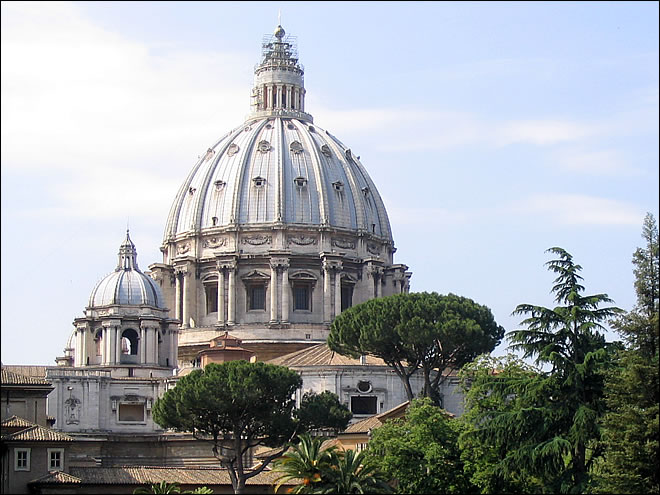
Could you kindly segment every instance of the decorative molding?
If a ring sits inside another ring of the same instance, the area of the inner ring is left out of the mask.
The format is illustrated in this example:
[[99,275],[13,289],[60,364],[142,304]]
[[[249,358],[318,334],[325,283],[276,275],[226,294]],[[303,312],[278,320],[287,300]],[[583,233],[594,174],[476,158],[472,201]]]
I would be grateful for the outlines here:
[[299,155],[299,154],[303,153],[303,148],[302,144],[298,141],[293,141],[290,145],[290,152],[295,155]]
[[271,244],[272,240],[272,236],[268,235],[256,235],[252,236],[244,236],[240,239],[242,244],[258,245]]
[[189,252],[190,248],[190,244],[186,243],[185,243],[177,246],[176,249],[177,255],[181,255],[186,253]]
[[227,238],[225,237],[212,237],[208,239],[205,239],[203,243],[203,247],[208,248],[215,248],[225,246],[227,243]]
[[301,235],[291,235],[287,237],[288,244],[305,245],[316,245],[318,241],[317,237],[312,237]]
[[375,244],[371,243],[368,243],[367,246],[367,251],[372,254],[377,255],[381,254],[381,250],[379,246]]
[[228,147],[227,151],[227,155],[231,157],[232,156],[236,155],[240,149],[240,148],[237,144],[233,143]]
[[344,239],[333,239],[332,241],[332,245],[339,248],[346,249],[355,249],[355,242],[350,240]]
[[263,140],[258,143],[257,148],[258,151],[265,154],[265,153],[270,152],[272,148],[270,142],[266,140]]

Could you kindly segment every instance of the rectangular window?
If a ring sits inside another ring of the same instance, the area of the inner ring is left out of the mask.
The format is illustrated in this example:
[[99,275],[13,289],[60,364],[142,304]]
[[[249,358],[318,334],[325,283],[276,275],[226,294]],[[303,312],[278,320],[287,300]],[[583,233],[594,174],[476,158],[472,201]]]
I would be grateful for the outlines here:
[[49,470],[63,470],[64,449],[47,449],[49,462]]
[[144,421],[144,404],[123,404],[119,403],[119,422],[140,422]]
[[344,311],[352,306],[353,286],[346,285],[342,285],[341,290],[341,311]]
[[305,285],[298,285],[294,287],[294,310],[303,310],[308,311],[311,309],[310,298],[310,293],[309,286]]
[[264,285],[253,285],[248,288],[248,310],[266,310],[266,293]]
[[351,399],[351,412],[355,415],[373,415],[377,413],[377,397],[373,396],[368,397],[362,396],[352,396]]
[[15,454],[15,471],[30,471],[30,454],[31,448],[17,448],[14,450]]
[[205,285],[206,298],[206,302],[207,314],[213,313],[218,311],[218,305],[217,307],[218,297],[218,289],[217,285]]

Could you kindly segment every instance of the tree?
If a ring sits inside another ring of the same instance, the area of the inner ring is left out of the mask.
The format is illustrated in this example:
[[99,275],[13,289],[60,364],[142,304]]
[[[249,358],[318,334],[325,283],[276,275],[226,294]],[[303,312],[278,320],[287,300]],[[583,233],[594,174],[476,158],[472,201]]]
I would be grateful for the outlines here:
[[293,447],[285,454],[274,462],[274,470],[281,473],[274,491],[277,492],[281,485],[290,481],[300,481],[289,493],[390,493],[391,489],[378,469],[369,459],[365,459],[364,452],[356,453],[352,450],[342,451],[333,446],[322,448],[323,439],[319,437],[312,437],[307,434],[301,434],[299,438],[299,443]]
[[274,470],[282,474],[277,479],[275,489],[276,493],[283,484],[294,480],[300,482],[289,493],[314,493],[323,484],[328,482],[328,472],[331,468],[331,455],[337,448],[333,446],[326,449],[321,448],[324,437],[312,437],[307,434],[301,434],[297,445],[292,446],[283,456],[275,460],[273,466]]
[[324,391],[319,394],[312,392],[306,392],[303,396],[301,402],[301,407],[295,412],[301,424],[301,430],[309,430],[323,428],[330,428],[336,432],[344,430],[349,424],[352,414],[348,408],[340,402],[337,395],[329,391]]
[[271,460],[281,455],[286,446],[271,455],[255,470],[248,470],[243,461],[243,456],[251,449],[259,445],[274,447],[281,446],[291,439],[296,430],[296,422],[293,418],[294,401],[293,394],[302,384],[301,376],[285,367],[270,365],[261,362],[233,361],[222,364],[210,364],[181,378],[173,389],[169,390],[154,404],[153,419],[162,427],[191,432],[197,438],[211,438],[213,442],[213,452],[223,467],[227,468],[235,493],[243,493],[246,480],[262,472]]
[[525,379],[504,380],[492,391],[501,401],[510,400],[512,404],[510,409],[483,412],[475,418],[478,428],[474,434],[488,445],[506,445],[506,453],[497,464],[497,469],[505,478],[512,479],[521,472],[531,478],[538,478],[544,491],[555,493],[581,493],[588,487],[590,467],[598,456],[598,450],[592,449],[599,437],[598,420],[604,412],[604,369],[610,357],[602,332],[603,323],[621,312],[620,308],[599,306],[613,301],[605,294],[583,295],[584,288],[581,284],[580,265],[575,264],[571,255],[562,248],[555,247],[547,250],[558,257],[545,264],[558,275],[552,288],[558,306],[550,308],[529,304],[519,304],[514,311],[513,315],[528,315],[521,324],[528,328],[513,331],[509,334],[510,348],[522,352],[522,358],[535,358],[536,365],[547,366],[551,369]]
[[508,452],[510,438],[505,434],[491,434],[486,442],[481,428],[493,428],[497,414],[510,413],[524,407],[525,389],[532,379],[539,376],[540,371],[511,354],[505,356],[495,357],[484,354],[462,368],[459,374],[460,383],[465,395],[465,413],[458,419],[463,425],[459,438],[459,445],[466,475],[480,493],[542,493],[542,486],[538,479],[521,470],[503,473],[499,466]]
[[404,418],[388,420],[385,424],[374,430],[366,452],[369,459],[392,480],[396,480],[398,493],[470,493],[473,488],[465,475],[458,445],[460,423],[442,409],[434,405],[429,398],[414,400],[409,407]]
[[660,401],[659,354],[659,299],[660,289],[658,229],[654,217],[648,213],[644,221],[642,237],[646,240],[646,246],[635,251],[633,258],[637,303],[634,309],[612,322],[613,326],[625,339],[627,347],[618,353],[617,366],[608,374],[606,384],[606,399],[608,410],[602,421],[603,430],[602,445],[604,449],[603,462],[598,468],[598,482],[596,490],[606,493],[660,493],[660,481],[657,468],[659,454],[659,405]]
[[442,403],[440,388],[449,372],[456,370],[479,354],[490,351],[498,345],[504,334],[504,329],[496,323],[490,310],[467,298],[452,294],[442,295],[435,293],[410,293],[377,298],[355,306],[341,313],[332,323],[328,340],[329,347],[336,352],[354,357],[369,354],[379,357],[392,368],[402,381],[409,401],[414,398],[409,378],[421,368],[424,378],[424,387],[421,395],[433,398],[436,403]]
[[163,482],[151,484],[149,488],[141,487],[134,490],[132,494],[177,494],[181,493],[185,494],[194,494],[198,495],[205,494],[212,494],[214,491],[205,486],[199,487],[193,490],[188,490],[181,492],[179,484],[175,482],[173,483],[169,483],[165,481],[161,481]]

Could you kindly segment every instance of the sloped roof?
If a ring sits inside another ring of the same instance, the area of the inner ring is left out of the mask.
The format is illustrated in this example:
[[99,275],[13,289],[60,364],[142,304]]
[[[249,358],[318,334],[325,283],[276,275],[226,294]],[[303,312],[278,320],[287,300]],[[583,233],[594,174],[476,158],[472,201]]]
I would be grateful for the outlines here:
[[32,426],[22,430],[2,436],[2,441],[28,441],[32,442],[36,441],[53,442],[70,442],[74,440],[71,436],[37,425]]
[[1,382],[3,386],[10,385],[52,385],[42,377],[30,376],[8,370],[3,366],[1,370]]
[[15,415],[12,416],[2,421],[0,425],[3,429],[6,428],[28,428],[36,425],[29,421]]
[[[145,466],[120,466],[118,467],[71,467],[70,472],[72,476],[81,480],[83,484],[106,485],[138,485],[158,483],[164,481],[169,483],[176,482],[182,485],[232,485],[227,469],[212,467],[167,467]],[[246,481],[246,485],[270,485],[275,483],[280,474],[272,471],[264,471]]]
[[[307,366],[364,366],[359,359],[351,358],[347,356],[343,356],[331,350],[326,343],[315,345],[268,361],[268,363],[278,365],[290,367]],[[386,366],[385,362],[379,358],[371,356],[366,356],[366,365],[377,366]]]
[[61,471],[51,471],[46,475],[30,482],[27,484],[81,484],[81,479]]
[[1,367],[11,372],[26,376],[38,378],[45,378],[46,374],[46,370],[47,366],[39,365],[7,365],[3,364]]
[[408,401],[400,404],[389,410],[374,416],[364,419],[353,424],[346,428],[346,429],[342,434],[368,433],[372,430],[381,426],[388,419],[395,417],[399,417],[404,413],[410,402]]

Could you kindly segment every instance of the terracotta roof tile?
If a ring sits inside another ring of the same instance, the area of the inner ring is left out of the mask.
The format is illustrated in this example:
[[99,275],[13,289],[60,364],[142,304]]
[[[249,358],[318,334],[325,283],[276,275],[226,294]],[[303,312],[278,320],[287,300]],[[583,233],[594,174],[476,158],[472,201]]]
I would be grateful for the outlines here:
[[[333,351],[324,343],[323,343],[288,354],[268,361],[269,364],[273,364],[290,367],[303,366],[363,366],[359,358],[356,359],[341,355]],[[372,356],[366,356],[366,365],[379,366],[387,366],[382,359]]]
[[388,419],[392,417],[399,417],[399,415],[403,413],[409,404],[409,400],[393,408],[371,417],[364,419],[353,424],[346,428],[346,430],[342,433],[367,433],[376,428],[380,427]]
[[11,372],[26,376],[37,378],[45,378],[46,374],[46,366],[38,365],[4,365],[3,363],[2,367]]
[[[120,467],[73,467],[69,469],[73,476],[82,480],[82,484],[113,485],[139,485],[166,482],[176,482],[182,485],[190,484],[195,485],[231,485],[231,481],[227,470],[213,467],[165,467],[143,466],[122,466]],[[276,478],[281,474],[271,471],[265,471],[247,480],[246,485],[274,485]]]
[[28,428],[36,425],[36,424],[24,419],[14,415],[2,421],[0,425],[3,429],[6,428]]
[[7,369],[3,366],[1,370],[1,382],[3,386],[8,385],[50,385],[50,383],[43,378],[25,375],[11,371]]
[[52,471],[46,475],[42,477],[32,481],[28,483],[29,485],[34,484],[81,484],[81,479],[61,471]]
[[3,441],[30,441],[59,442],[68,442],[73,441],[73,438],[68,435],[37,425],[35,425],[17,432],[1,436]]

